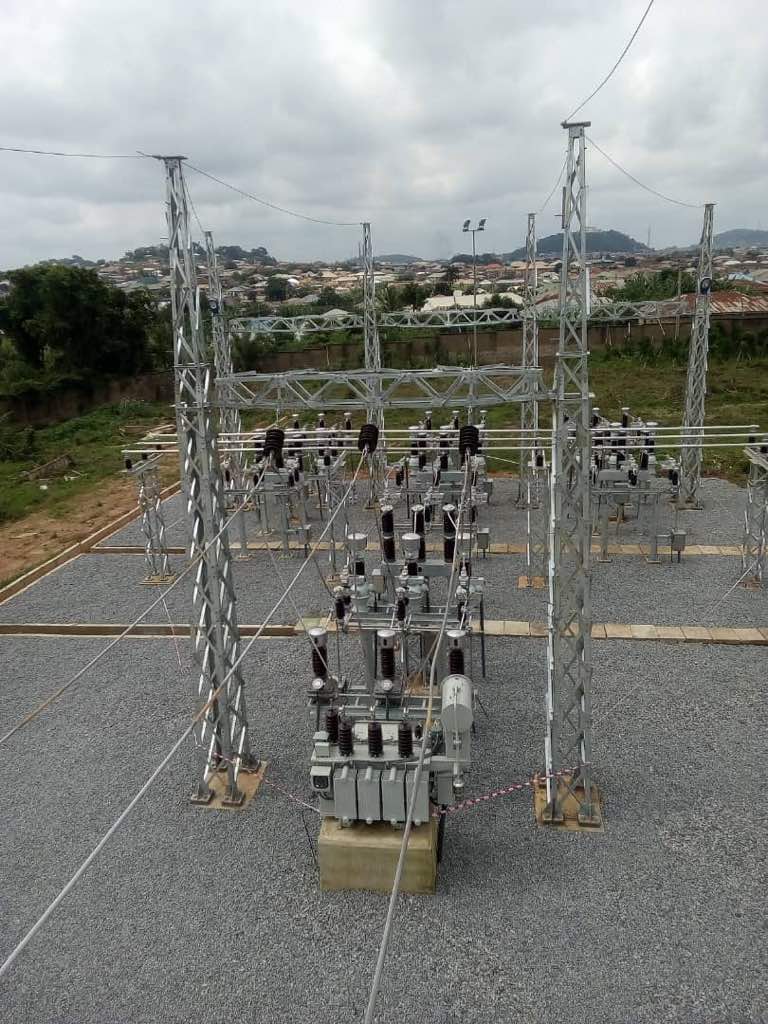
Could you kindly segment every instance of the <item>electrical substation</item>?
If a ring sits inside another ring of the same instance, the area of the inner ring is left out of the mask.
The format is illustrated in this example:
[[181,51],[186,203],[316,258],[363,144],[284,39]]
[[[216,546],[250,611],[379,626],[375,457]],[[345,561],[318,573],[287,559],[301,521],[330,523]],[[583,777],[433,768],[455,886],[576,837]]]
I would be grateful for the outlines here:
[[[125,445],[124,473],[135,481],[140,514],[49,572],[12,589],[0,605],[0,644],[20,667],[1,736],[57,836],[69,811],[90,809],[94,842],[177,737],[160,778],[139,817],[139,848],[118,838],[102,869],[121,881],[66,903],[34,948],[53,949],[60,918],[94,951],[100,939],[91,921],[132,909],[136,941],[124,954],[133,969],[156,975],[144,945],[160,936],[173,960],[191,943],[207,966],[168,983],[161,1020],[190,1019],[202,970],[225,1017],[238,1013],[238,987],[260,1000],[265,1020],[358,1020],[389,894],[411,894],[392,939],[378,1020],[406,1019],[416,993],[433,1020],[489,1020],[506,999],[511,1020],[621,1020],[644,1004],[649,961],[667,1006],[673,1003],[680,971],[695,989],[706,975],[723,992],[740,971],[728,936],[755,925],[741,916],[754,885],[761,819],[754,798],[764,751],[763,668],[768,632],[765,598],[768,438],[757,423],[705,423],[714,205],[704,207],[694,309],[680,301],[593,303],[588,280],[586,122],[567,121],[558,343],[552,371],[539,363],[535,214],[528,215],[524,306],[383,314],[377,307],[371,225],[361,224],[362,311],[333,315],[330,326],[362,333],[365,364],[350,371],[233,372],[232,337],[327,331],[328,317],[228,317],[212,235],[204,232],[211,336],[203,328],[184,156],[157,157],[165,176],[175,367],[175,422]],[[588,325],[662,323],[688,317],[691,339],[685,402],[676,422],[657,422],[631,405],[606,415],[590,389]],[[521,351],[515,364],[469,365],[406,370],[382,367],[380,331],[438,325],[469,330],[500,324],[521,326]],[[746,490],[705,475],[711,452],[743,448],[748,469]],[[40,906],[68,875],[44,852]],[[180,494],[161,490],[159,467],[181,459]],[[71,967],[85,1001],[98,985],[85,962]],[[16,895],[8,902],[21,939],[31,913]],[[609,992],[621,1011],[590,1014]],[[34,824],[19,825],[24,850],[36,843]],[[446,944],[454,954],[439,985],[435,980]],[[136,857],[142,864],[139,890],[130,883]],[[84,783],[76,765],[98,763]],[[123,1005],[114,1019],[140,1019]],[[40,981],[56,990],[51,966]]]

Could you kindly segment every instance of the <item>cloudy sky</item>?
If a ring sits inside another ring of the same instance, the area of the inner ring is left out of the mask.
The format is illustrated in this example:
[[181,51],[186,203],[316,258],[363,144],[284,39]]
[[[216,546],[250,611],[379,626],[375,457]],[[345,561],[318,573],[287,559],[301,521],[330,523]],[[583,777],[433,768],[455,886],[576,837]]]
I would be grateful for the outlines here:
[[[565,134],[559,124],[608,72],[644,11],[648,0],[615,0],[584,4],[582,0],[326,0],[322,5],[299,0],[4,0],[0,6],[2,145],[109,153],[184,153],[194,164],[255,194],[321,219],[372,222],[374,250],[443,257],[466,247],[459,228],[465,217],[489,218],[483,249],[502,251],[523,243],[526,213],[541,206],[563,165]],[[768,25],[763,0],[656,0],[637,40],[614,77],[583,112],[595,141],[633,174],[662,192],[690,203],[714,201],[716,230],[768,225],[766,169],[768,162]],[[77,253],[89,258],[110,257],[164,237],[162,167],[152,160],[85,160],[0,153],[0,268]],[[265,209],[190,171],[188,185],[201,220],[219,244],[264,245],[280,259],[336,258],[356,254],[358,229],[313,224]],[[623,230],[656,246],[691,243],[700,233],[701,212],[660,201],[633,185],[591,148],[588,159],[589,225]],[[540,236],[556,230],[557,196],[539,218]]]

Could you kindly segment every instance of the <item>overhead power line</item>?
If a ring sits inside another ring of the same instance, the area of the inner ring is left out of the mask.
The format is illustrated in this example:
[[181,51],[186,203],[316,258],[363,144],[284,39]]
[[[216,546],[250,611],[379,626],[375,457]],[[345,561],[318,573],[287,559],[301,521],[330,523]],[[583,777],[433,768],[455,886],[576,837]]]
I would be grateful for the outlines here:
[[702,209],[704,204],[698,203],[690,203],[672,198],[645,184],[633,175],[623,167],[597,144],[592,138],[586,136],[589,143],[610,163],[630,180],[641,188],[653,195],[665,201],[678,206],[694,209]]
[[325,225],[343,227],[359,227],[360,222],[342,222],[318,218],[289,209],[254,195],[190,163],[185,163],[189,169],[201,175],[246,198],[266,207],[306,221]]
[[605,77],[587,98],[580,103],[567,117],[565,121],[570,121],[583,107],[593,99],[610,79],[618,68],[632,45],[649,13],[655,0],[650,0],[644,13],[627,44],[621,53],[618,59]]
[[70,152],[34,149],[17,147],[0,146],[0,151],[27,154],[61,157],[96,159],[111,159],[115,160],[124,159],[146,159],[146,155],[137,153],[131,154],[116,154],[94,153]]
[[566,167],[567,159],[567,155],[561,167],[557,178],[547,197],[537,212],[540,216],[547,207],[559,185]]

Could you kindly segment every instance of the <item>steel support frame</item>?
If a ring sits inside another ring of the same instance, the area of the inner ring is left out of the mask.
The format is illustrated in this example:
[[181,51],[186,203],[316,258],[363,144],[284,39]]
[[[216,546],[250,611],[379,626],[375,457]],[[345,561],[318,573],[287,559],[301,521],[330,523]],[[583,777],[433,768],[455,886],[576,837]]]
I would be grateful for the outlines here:
[[[373,254],[370,223],[364,221],[360,253],[363,275],[363,319],[364,369],[378,372],[381,368],[381,350],[376,318],[375,279]],[[367,412],[368,422],[375,423],[381,429],[384,424],[383,409],[379,400],[368,407]],[[376,392],[379,381],[372,378],[372,389]]]
[[701,477],[702,447],[694,443],[702,437],[700,429],[704,425],[707,376],[710,312],[710,298],[712,278],[713,215],[714,204],[708,203],[705,207],[704,219],[700,244],[694,316],[690,340],[683,426],[694,444],[681,450],[681,466],[678,505],[680,509],[701,509],[698,493]]
[[[536,303],[537,286],[535,213],[529,213],[527,221],[526,248],[526,264],[524,284],[524,304],[522,312],[522,353],[521,366],[526,367],[539,367],[538,325]],[[518,504],[524,508],[531,508],[533,503],[538,504],[535,492],[534,469],[534,445],[522,447],[520,458],[520,477],[518,497]],[[521,428],[525,438],[535,438],[538,431],[538,403],[532,400],[523,402],[521,406]]]
[[[499,326],[516,326],[521,323],[525,313],[515,309],[482,307],[478,309],[466,308],[416,311],[408,310],[376,313],[376,323],[379,328],[410,328],[419,329],[432,326],[446,329],[457,328]],[[230,319],[229,324],[232,333],[245,335],[251,338],[266,333],[299,336],[307,333],[336,330],[360,330],[364,328],[365,316],[358,313],[334,313],[290,317],[286,316],[238,317]],[[605,302],[592,308],[589,315],[590,322],[655,321],[690,316],[688,305],[672,298],[668,300],[641,302]],[[541,312],[541,320],[556,315],[550,312]]]
[[158,465],[148,460],[139,464],[135,469],[138,492],[138,504],[141,511],[141,526],[145,541],[145,557],[148,573],[145,582],[169,582],[172,578],[165,523],[162,507],[161,486]]
[[[211,338],[216,378],[230,376],[234,373],[231,347],[231,339],[226,319],[222,287],[218,269],[218,262],[212,232],[204,231],[208,285],[208,297],[211,314]],[[230,442],[230,449],[225,461],[225,491],[226,507],[230,511],[243,499],[246,489],[245,479],[247,466],[241,444]],[[229,439],[242,436],[241,415],[239,409],[223,405],[218,411],[219,432]],[[247,537],[245,515],[240,513],[237,524],[241,557],[245,557],[247,550]]]
[[514,367],[500,365],[477,367],[441,367],[425,370],[392,369],[339,371],[304,370],[278,374],[242,373],[217,380],[217,403],[244,409],[269,409],[281,412],[301,409],[315,411],[331,409],[338,411],[393,407],[419,409],[486,407],[512,402],[552,400],[552,393],[543,387],[541,370],[536,367]]
[[[762,585],[768,564],[768,547],[766,534],[768,525],[768,453],[748,447],[745,452],[750,462],[747,486],[747,500],[745,512],[745,522],[742,546],[742,566],[751,584]],[[764,444],[760,447],[768,449],[768,444]]]
[[243,798],[238,786],[239,770],[252,764],[243,682],[237,663],[240,643],[230,549],[227,536],[223,477],[220,464],[212,398],[211,366],[206,361],[190,232],[187,197],[183,171],[183,156],[161,157],[165,167],[169,245],[171,307],[173,329],[177,427],[182,466],[182,485],[191,527],[190,557],[196,565],[194,577],[192,635],[196,660],[199,664],[198,697],[204,702],[198,732],[202,763],[194,801],[208,802],[213,796],[209,781],[222,767],[226,773],[225,803],[238,804]]
[[555,368],[555,398],[551,484],[550,525],[547,718],[545,757],[547,776],[547,800],[543,821],[554,824],[563,821],[563,803],[570,795],[578,805],[578,823],[595,828],[602,820],[598,795],[592,779],[591,638],[591,533],[590,486],[591,430],[587,327],[589,295],[586,234],[585,122],[567,123],[568,146],[562,216],[563,248],[560,287],[560,332]]

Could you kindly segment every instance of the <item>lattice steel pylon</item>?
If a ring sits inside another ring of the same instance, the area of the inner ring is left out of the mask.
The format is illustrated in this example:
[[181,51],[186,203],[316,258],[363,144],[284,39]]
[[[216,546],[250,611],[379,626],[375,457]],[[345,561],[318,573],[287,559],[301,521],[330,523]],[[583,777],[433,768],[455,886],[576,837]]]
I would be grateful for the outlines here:
[[145,557],[148,573],[144,583],[170,583],[174,578],[171,568],[165,530],[165,522],[162,506],[161,485],[158,467],[154,462],[146,461],[138,464],[134,469],[138,488],[138,503],[142,515],[141,522],[142,530],[145,540]]
[[[211,314],[211,333],[216,379],[230,376],[234,373],[231,347],[231,339],[224,308],[224,300],[212,232],[204,231],[205,240],[208,286],[208,297]],[[226,507],[231,511],[244,497],[246,468],[242,440],[242,427],[240,410],[222,402],[219,406],[219,432],[226,436],[230,452],[226,459],[225,488]],[[247,538],[245,516],[241,512],[237,521],[241,558],[247,554]]]
[[591,534],[590,485],[591,436],[587,325],[589,297],[586,239],[585,129],[589,123],[566,123],[568,146],[562,216],[563,250],[560,283],[560,332],[555,368],[555,393],[550,510],[547,721],[545,756],[547,776],[569,773],[547,779],[547,801],[541,820],[554,824],[562,821],[564,804],[576,800],[579,824],[594,827],[602,824],[600,805],[591,770],[592,726],[591,691],[592,664],[591,645]]
[[[381,370],[381,350],[376,318],[374,265],[370,223],[362,222],[363,235],[360,253],[363,272],[363,314],[364,360],[365,369],[374,370]],[[377,424],[381,429],[384,423],[383,408],[370,408],[368,412],[368,421]]]
[[225,803],[238,804],[243,798],[238,786],[239,769],[252,764],[243,682],[237,663],[240,641],[237,619],[231,557],[226,529],[223,477],[219,459],[216,426],[213,417],[211,368],[205,357],[203,332],[201,328],[183,168],[184,156],[159,157],[165,165],[169,245],[171,306],[173,329],[177,427],[182,463],[182,486],[191,523],[190,558],[196,561],[194,581],[192,635],[199,668],[198,695],[205,703],[198,734],[202,760],[201,774],[193,800],[207,803],[213,796],[209,780],[221,767],[226,771]]
[[712,282],[713,204],[709,203],[705,205],[704,219],[700,247],[694,317],[690,340],[683,426],[687,445],[681,452],[681,464],[680,481],[677,504],[680,509],[695,509],[701,507],[698,497],[702,466],[701,428],[704,424],[707,377],[710,310],[710,295]]
[[768,525],[768,435],[761,442],[759,446],[751,446],[745,450],[750,463],[747,486],[747,502],[745,512],[745,522],[742,546],[742,566],[750,584],[758,586],[763,583],[768,563],[767,529]]
[[[536,304],[537,284],[535,213],[529,213],[527,221],[526,248],[526,263],[523,294],[522,321],[522,366],[539,366],[538,325]],[[538,430],[538,403],[532,400],[523,404],[521,408],[521,421],[522,437],[520,459],[520,479],[518,497],[518,504],[522,507],[528,508],[538,504],[533,469],[535,447],[534,443]]]

